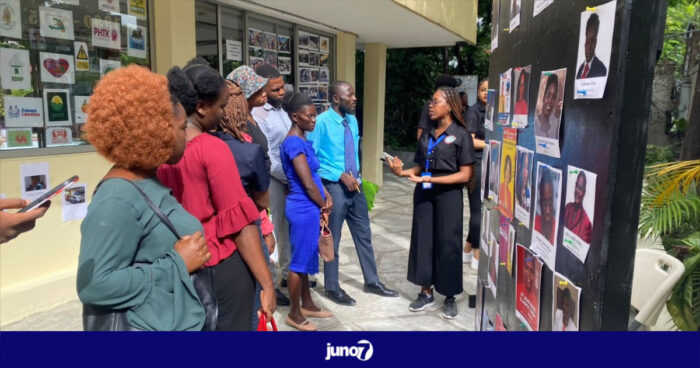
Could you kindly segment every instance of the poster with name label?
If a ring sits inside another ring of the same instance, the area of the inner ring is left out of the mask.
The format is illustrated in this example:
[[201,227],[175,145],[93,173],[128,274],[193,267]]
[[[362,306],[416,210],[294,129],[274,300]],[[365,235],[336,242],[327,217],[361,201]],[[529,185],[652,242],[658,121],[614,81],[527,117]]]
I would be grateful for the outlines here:
[[5,126],[8,127],[43,127],[44,121],[41,98],[4,96],[5,120]]
[[127,25],[127,30],[128,38],[127,47],[128,45],[127,52],[128,56],[145,59],[148,57],[147,39],[148,39],[147,29],[141,26]]
[[538,331],[539,327],[540,313],[540,297],[542,262],[533,252],[526,248],[521,244],[517,244],[516,257],[516,302],[515,313],[518,319],[524,323],[526,328],[530,331]]
[[44,89],[43,93],[44,115],[45,116],[46,126],[65,126],[72,125],[71,113],[71,109],[68,89]]
[[544,154],[552,157],[559,158],[560,156],[559,140],[561,119],[563,111],[563,104],[566,76],[567,68],[555,70],[542,72],[539,87],[539,91],[534,119],[535,129],[536,151],[539,154]]
[[22,37],[22,28],[20,4],[20,0],[0,0],[0,36],[21,39]]
[[526,148],[517,145],[516,161],[515,202],[515,217],[527,228],[531,227],[530,223],[531,193],[532,170],[533,166],[534,152]]
[[538,254],[551,270],[555,270],[555,264],[557,248],[556,244],[558,232],[562,179],[562,171],[553,167],[539,162],[537,164],[537,181],[535,197],[535,208],[534,231],[532,232],[531,249]]
[[607,80],[610,63],[616,8],[616,0],[597,6],[593,10],[586,10],[581,13],[578,54],[577,61],[577,71],[574,86],[574,99],[599,99],[603,97]]
[[552,317],[552,331],[579,331],[579,314],[581,288],[578,287],[563,275],[554,271],[553,280]]
[[529,101],[530,103],[529,93],[531,66],[513,68],[513,91],[514,95],[513,102],[512,126],[515,128],[522,129],[528,127]]
[[87,187],[86,183],[79,182],[71,185],[64,190],[61,196],[62,200],[63,220],[64,222],[83,219],[86,215],[87,211]]
[[101,78],[108,73],[112,71],[121,67],[121,62],[119,61],[103,59],[99,59],[100,76]]
[[88,51],[88,47],[87,43],[83,42],[74,42],[74,51],[75,63],[76,71],[89,71],[90,69],[89,56]]
[[520,24],[521,0],[511,0],[510,14],[509,33],[512,33]]
[[497,121],[499,125],[510,125],[511,101],[511,89],[512,85],[511,81],[512,75],[512,69],[508,69],[502,74],[500,74],[500,84],[498,100],[498,110]]
[[494,0],[492,8],[492,19],[491,42],[491,52],[497,49],[498,45],[498,36],[500,16],[500,5],[499,0]]
[[70,127],[52,127],[46,129],[46,143],[47,147],[51,147],[69,145],[73,143],[72,135],[72,131]]
[[570,251],[583,263],[584,263],[589,250],[592,237],[592,231],[594,220],[594,214],[596,191],[596,186],[597,174],[569,165],[567,171],[567,182],[565,206],[564,213],[564,233],[562,243],[564,247]]
[[92,45],[95,47],[99,47],[117,50],[121,50],[121,27],[120,23],[103,20],[95,18],[91,18],[92,32]]
[[39,7],[40,29],[40,35],[43,37],[48,37],[69,40],[74,40],[74,34],[73,13],[68,10],[63,10],[55,8]]
[[493,131],[493,122],[495,115],[495,107],[497,95],[495,89],[489,89],[487,93],[487,105],[485,109],[485,118],[484,127],[488,130]]
[[119,6],[120,0],[98,0],[98,9],[103,11],[114,12],[119,12]]
[[3,90],[4,89],[31,89],[31,77],[29,51],[18,49],[0,48],[0,77]]
[[75,70],[73,55],[58,54],[41,52],[40,55],[41,82],[46,83],[51,83],[74,84]]
[[86,122],[87,118],[87,107],[89,100],[89,96],[74,96],[75,121],[76,124],[82,124]]
[[129,0],[128,10],[128,14],[134,16],[139,19],[146,20],[147,16],[146,0]]
[[503,215],[511,219],[513,218],[513,211],[514,185],[516,152],[517,132],[516,128],[504,128],[501,152],[501,159],[498,196],[499,202],[499,208]]

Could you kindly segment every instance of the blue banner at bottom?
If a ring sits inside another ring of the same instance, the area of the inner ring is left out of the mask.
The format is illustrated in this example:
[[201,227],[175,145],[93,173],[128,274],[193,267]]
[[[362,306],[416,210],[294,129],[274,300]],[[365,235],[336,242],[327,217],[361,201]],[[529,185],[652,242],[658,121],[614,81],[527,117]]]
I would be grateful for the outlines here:
[[206,333],[151,333],[135,332],[113,333],[51,332],[2,332],[0,336],[0,366],[4,368],[20,367],[204,367],[285,367],[431,367],[445,364],[475,367],[609,367],[700,367],[700,333],[672,332],[668,333],[590,332],[567,333],[487,332],[329,332],[306,333],[294,332]]

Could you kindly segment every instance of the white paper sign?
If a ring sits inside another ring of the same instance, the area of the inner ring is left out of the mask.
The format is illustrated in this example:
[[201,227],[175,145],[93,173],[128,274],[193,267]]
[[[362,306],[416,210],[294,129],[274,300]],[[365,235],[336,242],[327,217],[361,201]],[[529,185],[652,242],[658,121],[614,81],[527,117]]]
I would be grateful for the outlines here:
[[0,0],[0,36],[21,39],[22,37],[22,29],[20,5],[20,0]]
[[574,86],[574,99],[598,99],[603,97],[610,67],[612,40],[614,29],[616,6],[616,1],[612,1],[606,4],[597,6],[595,12],[585,11],[581,13],[579,43],[579,48]]
[[240,41],[231,40],[227,39],[226,42],[226,60],[242,61],[242,45]]
[[39,7],[40,27],[40,35],[43,37],[60,38],[58,39],[74,40],[74,33],[73,14],[71,11],[45,7]]
[[534,3],[533,17],[536,16],[546,8],[554,2],[554,0],[535,0]]
[[108,48],[110,49],[121,50],[121,27],[120,23],[113,22],[94,18],[91,19],[92,31],[92,45],[98,47]]
[[76,183],[63,190],[62,196],[63,222],[82,219],[86,216],[87,210],[87,185],[84,183]]
[[119,0],[98,0],[98,9],[103,10],[101,11],[115,12],[119,12]]
[[0,48],[0,69],[1,67],[0,77],[2,81],[2,89],[31,89],[31,78],[29,56],[29,51],[27,50]]
[[106,74],[115,69],[117,69],[121,67],[121,63],[122,62],[113,60],[99,59],[100,77],[102,77]]
[[89,96],[74,96],[75,121],[76,124],[82,124],[86,122],[87,118],[87,105],[89,101]]
[[73,143],[72,135],[72,131],[70,127],[54,127],[46,129],[46,143],[47,147],[69,145]]
[[20,174],[19,181],[20,179],[21,196],[23,199],[32,200],[36,199],[47,191],[50,182],[49,171],[49,166],[48,162],[40,162],[42,163],[24,164],[20,164]]
[[9,128],[22,127],[43,127],[44,120],[42,106],[42,98],[18,97],[6,96],[4,97],[5,119],[5,126]]
[[88,47],[87,43],[83,42],[74,42],[74,49],[75,63],[76,71],[89,71],[90,69]]
[[73,55],[57,54],[41,52],[40,55],[41,81],[44,83],[53,83],[74,84],[74,80],[75,68]]
[[128,56],[146,59],[148,55],[147,48],[147,43],[148,35],[146,27],[129,25],[127,27],[128,36],[128,40],[127,45],[128,47],[127,52]]

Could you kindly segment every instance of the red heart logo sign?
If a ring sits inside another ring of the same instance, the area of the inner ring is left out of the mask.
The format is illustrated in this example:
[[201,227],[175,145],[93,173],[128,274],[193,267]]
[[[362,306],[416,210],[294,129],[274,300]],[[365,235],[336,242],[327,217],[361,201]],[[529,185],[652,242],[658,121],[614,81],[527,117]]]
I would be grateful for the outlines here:
[[50,74],[57,78],[59,78],[67,72],[69,68],[69,62],[65,59],[59,59],[57,60],[52,58],[48,58],[43,61],[43,65]]

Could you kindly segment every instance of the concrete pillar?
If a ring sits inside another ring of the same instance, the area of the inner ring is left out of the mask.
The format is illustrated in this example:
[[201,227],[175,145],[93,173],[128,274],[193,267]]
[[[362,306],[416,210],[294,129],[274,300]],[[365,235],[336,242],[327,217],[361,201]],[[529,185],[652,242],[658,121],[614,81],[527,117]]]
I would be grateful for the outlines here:
[[350,33],[338,32],[336,40],[337,40],[337,53],[336,51],[337,59],[336,80],[341,80],[349,82],[354,86],[356,85],[356,75],[355,77],[356,69],[356,59],[355,55],[356,49],[356,42],[357,36]]
[[188,61],[196,56],[195,9],[195,0],[154,0],[153,23],[155,43],[155,61],[153,70],[164,75],[173,65],[184,66]]
[[363,117],[363,146],[362,169],[363,179],[381,186],[383,182],[383,170],[382,163],[379,159],[384,149],[383,139],[384,135],[385,89],[386,81],[386,45],[381,43],[367,43],[365,47],[365,59],[363,105],[364,112]]

